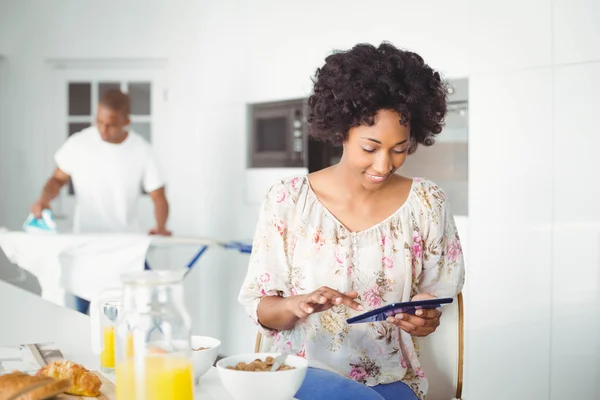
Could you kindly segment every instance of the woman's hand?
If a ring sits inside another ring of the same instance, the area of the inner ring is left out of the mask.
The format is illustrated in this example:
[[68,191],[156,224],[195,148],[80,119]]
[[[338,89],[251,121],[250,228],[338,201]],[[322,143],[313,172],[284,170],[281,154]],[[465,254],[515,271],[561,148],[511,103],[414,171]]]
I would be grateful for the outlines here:
[[308,294],[300,295],[289,297],[289,309],[300,319],[304,319],[313,314],[325,311],[336,305],[343,304],[355,310],[360,311],[364,309],[362,305],[354,301],[358,296],[358,292],[352,291],[343,293],[324,286]]
[[[414,315],[408,314],[398,314],[387,319],[387,321],[397,326],[404,331],[414,336],[424,337],[434,332],[440,323],[441,311],[438,309],[418,309]],[[413,301],[420,300],[434,299],[437,297],[427,293],[417,295],[412,298]]]

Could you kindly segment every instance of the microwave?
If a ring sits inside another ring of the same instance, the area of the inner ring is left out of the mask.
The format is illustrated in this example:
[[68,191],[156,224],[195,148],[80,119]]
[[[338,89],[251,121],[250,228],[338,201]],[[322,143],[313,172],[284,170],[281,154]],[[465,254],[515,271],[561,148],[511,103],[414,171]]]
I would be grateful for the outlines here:
[[308,154],[308,132],[306,118],[306,99],[297,99],[276,102],[249,104],[250,121],[249,150],[249,168],[291,168],[306,167]]

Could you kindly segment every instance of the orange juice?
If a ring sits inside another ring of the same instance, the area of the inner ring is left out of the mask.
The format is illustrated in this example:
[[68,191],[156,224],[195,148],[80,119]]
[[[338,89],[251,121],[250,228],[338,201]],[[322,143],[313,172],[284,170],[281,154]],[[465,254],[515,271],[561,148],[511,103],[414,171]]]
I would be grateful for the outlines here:
[[165,400],[169,399],[184,400],[193,400],[193,366],[190,360],[181,356],[157,355],[146,356],[142,378],[137,381],[134,372],[134,360],[129,358],[116,366],[116,400]]
[[126,345],[126,356],[129,357],[133,357],[134,353],[134,344],[133,333],[131,332],[129,332],[127,336]]
[[102,370],[107,370],[114,369],[115,365],[115,331],[113,326],[106,326],[103,330],[103,346],[102,351],[100,355],[100,362]]

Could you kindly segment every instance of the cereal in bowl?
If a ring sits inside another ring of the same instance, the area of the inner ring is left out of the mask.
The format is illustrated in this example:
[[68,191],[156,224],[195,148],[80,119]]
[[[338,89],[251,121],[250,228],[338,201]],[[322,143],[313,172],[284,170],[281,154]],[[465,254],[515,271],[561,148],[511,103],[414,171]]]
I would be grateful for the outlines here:
[[[225,367],[228,369],[241,371],[254,372],[266,372],[270,370],[275,360],[272,356],[268,356],[264,361],[260,359],[256,359],[250,363],[240,362],[235,366],[231,366]],[[296,368],[285,364],[279,367],[276,371],[281,371],[294,369]]]

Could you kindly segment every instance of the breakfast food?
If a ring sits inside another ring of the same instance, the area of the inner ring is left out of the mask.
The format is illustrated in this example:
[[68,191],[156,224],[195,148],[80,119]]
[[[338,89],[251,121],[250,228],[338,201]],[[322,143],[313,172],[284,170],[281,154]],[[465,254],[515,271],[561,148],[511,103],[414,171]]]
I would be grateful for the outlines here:
[[0,376],[0,400],[4,400],[8,399],[15,400],[42,400],[52,398],[57,395],[63,393],[70,387],[70,380],[57,380],[53,378],[45,376],[32,376],[22,372],[17,371],[6,375]]
[[70,383],[70,387],[65,392],[69,394],[92,397],[96,397],[100,395],[100,388],[102,384],[101,380],[97,376],[80,365],[66,360],[54,362],[43,367],[38,371],[37,375],[47,376],[57,379],[67,379]]
[[147,354],[152,355],[163,355],[168,354],[168,351],[159,347],[153,346],[154,347],[149,347],[147,350]]
[[[275,360],[273,357],[268,356],[265,360],[256,359],[249,363],[240,362],[235,366],[230,366],[226,367],[227,369],[243,371],[256,372],[265,372],[270,370]],[[294,369],[296,368],[288,365],[281,365],[276,371],[281,371]]]

